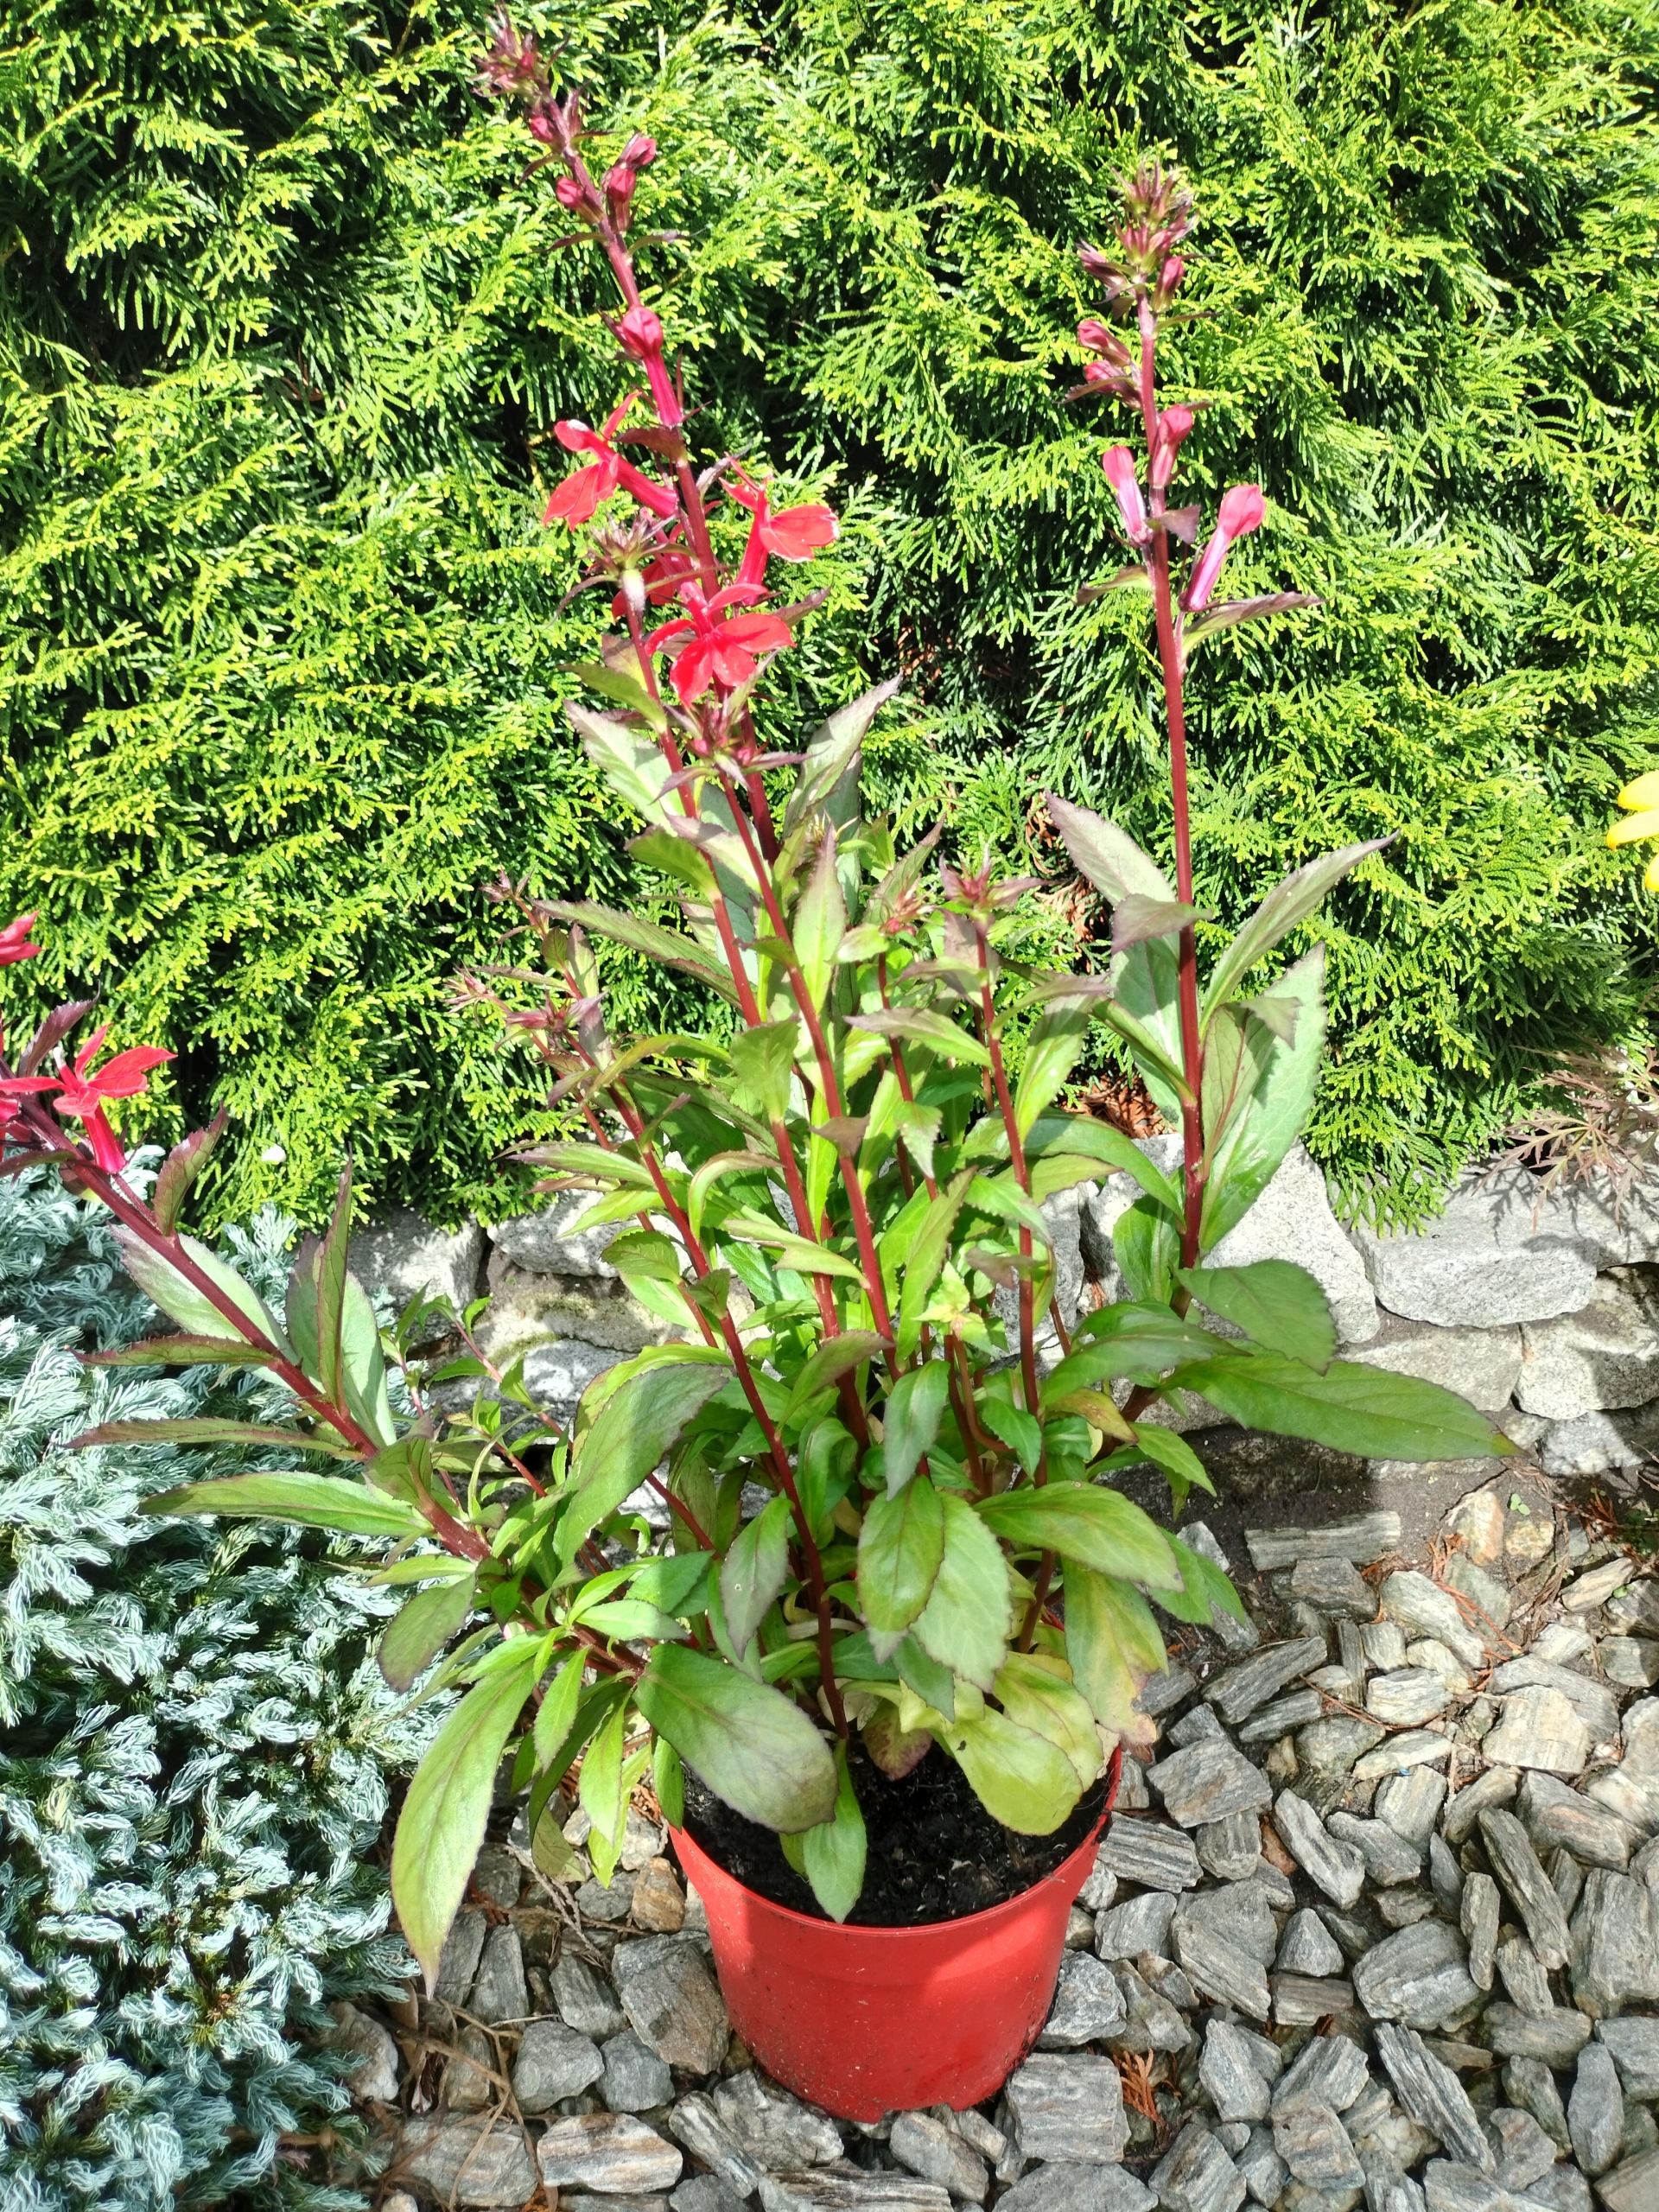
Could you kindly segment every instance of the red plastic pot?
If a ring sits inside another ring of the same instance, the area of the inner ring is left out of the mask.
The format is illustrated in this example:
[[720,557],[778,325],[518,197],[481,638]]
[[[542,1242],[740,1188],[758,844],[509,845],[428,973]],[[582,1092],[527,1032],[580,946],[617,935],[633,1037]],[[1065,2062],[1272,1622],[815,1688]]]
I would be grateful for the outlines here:
[[705,1907],[720,1983],[734,2026],[768,2073],[787,2088],[837,2117],[873,2123],[887,2112],[944,2104],[961,2111],[994,2094],[1034,2042],[1052,2002],[1069,1912],[1092,1866],[1096,1839],[1117,1792],[1122,1754],[1114,1751],[1102,1814],[1089,1838],[1055,1870],[1020,1897],[977,1914],[921,1927],[893,1929],[838,1925],[774,1904],[734,1879],[681,1830],[671,1832],[679,1861]]

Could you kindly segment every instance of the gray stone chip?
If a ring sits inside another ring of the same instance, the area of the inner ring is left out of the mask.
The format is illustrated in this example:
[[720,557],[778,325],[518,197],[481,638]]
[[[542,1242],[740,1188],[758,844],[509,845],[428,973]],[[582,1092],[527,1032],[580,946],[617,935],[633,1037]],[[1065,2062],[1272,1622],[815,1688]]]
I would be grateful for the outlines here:
[[1291,1790],[1281,1791],[1274,1808],[1274,1826],[1292,1856],[1321,1890],[1339,1907],[1345,1910],[1357,1902],[1364,1883],[1364,1861],[1354,1847],[1334,1840],[1310,1804]]
[[1198,1741],[1173,1754],[1147,1771],[1148,1784],[1161,1796],[1169,1816],[1185,1827],[1211,1824],[1232,1813],[1265,1810],[1272,1802],[1272,1791],[1262,1772],[1224,1737]]
[[1151,1821],[1116,1815],[1096,1853],[1096,1864],[1105,1866],[1119,1878],[1146,1888],[1177,1892],[1193,1887],[1200,1878],[1202,1869],[1193,1840],[1182,1830]]
[[1086,2054],[1071,2056],[1039,2055],[1027,2060],[1010,2078],[1005,2088],[1015,2144],[1027,2158],[1088,2164],[1114,2164],[1121,2161],[1128,2138],[1118,2069],[1109,2059]]
[[531,2021],[524,2031],[512,2073],[512,2091],[521,2108],[531,2115],[547,2112],[560,2100],[580,2094],[605,2074],[606,2061],[592,2040],[558,2020],[542,2018]]
[[1459,2158],[1484,2175],[1495,2171],[1496,2158],[1467,2094],[1454,2072],[1427,2050],[1420,2033],[1391,2023],[1384,2023],[1376,2030],[1376,2051],[1392,2082],[1400,2103],[1410,2115]]
[[1150,2177],[1150,2184],[1165,2212],[1236,2212],[1247,2192],[1243,2177],[1216,2136],[1196,2121],[1184,2128]]

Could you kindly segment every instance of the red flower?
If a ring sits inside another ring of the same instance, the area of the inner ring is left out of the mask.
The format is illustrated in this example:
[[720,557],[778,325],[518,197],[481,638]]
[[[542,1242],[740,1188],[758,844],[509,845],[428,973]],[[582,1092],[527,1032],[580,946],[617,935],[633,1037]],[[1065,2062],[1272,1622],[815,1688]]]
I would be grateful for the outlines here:
[[634,396],[631,394],[611,414],[601,431],[595,432],[577,420],[562,420],[556,424],[556,435],[569,452],[595,454],[595,460],[565,480],[550,497],[542,517],[544,526],[561,519],[574,528],[590,518],[601,502],[621,486],[638,501],[662,518],[677,512],[677,495],[650,479],[614,450],[613,439]]
[[1131,543],[1138,546],[1147,544],[1150,536],[1133,456],[1128,448],[1121,446],[1106,449],[1102,457],[1102,466],[1116,496],[1126,533]]
[[17,918],[0,931],[0,967],[18,963],[40,953],[42,948],[29,941],[29,931],[38,914],[32,912]]
[[1231,542],[1258,529],[1265,515],[1265,501],[1258,486],[1234,485],[1224,493],[1220,503],[1217,527],[1197,563],[1181,602],[1188,611],[1197,612],[1207,605]]
[[624,351],[645,368],[659,423],[669,429],[677,426],[684,417],[678,396],[664,360],[664,330],[658,316],[650,308],[640,305],[631,308],[613,327]]
[[654,653],[671,638],[693,633],[674,658],[671,677],[682,703],[688,705],[715,683],[729,692],[749,680],[756,670],[758,655],[792,645],[794,639],[787,623],[771,613],[733,614],[728,611],[764,595],[757,588],[741,582],[731,584],[706,601],[698,586],[685,584],[680,595],[689,614],[659,627],[645,641],[647,654]]
[[820,504],[806,504],[773,513],[766,492],[741,478],[727,486],[730,497],[752,512],[753,518],[737,582],[753,588],[762,584],[768,556],[795,563],[809,560],[816,551],[834,542],[838,535],[838,523],[832,511]]
[[1166,487],[1173,475],[1179,447],[1192,427],[1195,417],[1192,408],[1179,405],[1162,410],[1157,418],[1156,435],[1150,465],[1150,483],[1160,490]]
[[103,1110],[105,1102],[136,1096],[145,1092],[149,1071],[175,1057],[172,1052],[157,1047],[137,1046],[114,1055],[102,1068],[93,1071],[90,1065],[107,1034],[107,1026],[99,1028],[73,1061],[69,1075],[61,1080],[28,1078],[35,1089],[58,1089],[54,1109],[61,1116],[82,1120],[99,1166],[117,1174],[125,1167],[125,1155]]

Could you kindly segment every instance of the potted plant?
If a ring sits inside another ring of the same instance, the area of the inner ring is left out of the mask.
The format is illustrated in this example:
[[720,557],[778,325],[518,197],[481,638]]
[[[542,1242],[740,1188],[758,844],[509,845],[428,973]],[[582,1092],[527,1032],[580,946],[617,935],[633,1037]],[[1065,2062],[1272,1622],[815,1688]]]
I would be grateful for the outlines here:
[[[807,559],[836,529],[821,505],[775,508],[765,480],[728,458],[698,470],[661,321],[642,294],[626,238],[637,180],[656,148],[635,136],[595,181],[575,96],[556,98],[536,48],[498,19],[482,81],[523,105],[575,229],[603,247],[622,297],[613,331],[632,381],[602,429],[556,426],[576,462],[545,514],[587,532],[588,578],[612,594],[617,630],[583,679],[620,712],[569,711],[637,833],[632,850],[677,887],[684,928],[496,887],[539,944],[543,966],[471,979],[545,1058],[570,1135],[527,1150],[547,1190],[595,1192],[583,1226],[623,1225],[607,1256],[672,1336],[593,1382],[567,1430],[539,1412],[513,1368],[465,1414],[441,1411],[432,1385],[486,1368],[476,1354],[425,1373],[406,1356],[419,1316],[385,1333],[346,1265],[350,1173],[326,1235],[300,1247],[280,1315],[179,1219],[224,1119],[177,1147],[144,1200],[104,1109],[141,1091],[159,1051],[63,1053],[85,1007],[60,1007],[0,1083],[3,1171],[44,1160],[111,1210],[129,1270],[181,1332],[99,1359],[242,1366],[257,1419],[106,1423],[83,1440],[208,1438],[315,1458],[334,1471],[260,1471],[152,1498],[154,1513],[267,1516],[390,1540],[379,1580],[410,1588],[381,1651],[387,1676],[462,1690],[407,1793],[391,1859],[398,1917],[431,1986],[505,1759],[545,1862],[565,1848],[548,1811],[577,1759],[594,1872],[610,1878],[631,1793],[647,1773],[708,1907],[717,1963],[735,2025],[779,2078],[844,2116],[988,2094],[1038,2031],[1141,1684],[1166,1657],[1158,1613],[1193,1623],[1239,1603],[1224,1575],[1123,1494],[1120,1471],[1148,1462],[1167,1477],[1175,1516],[1205,1471],[1159,1408],[1189,1390],[1245,1424],[1360,1452],[1432,1460],[1505,1450],[1485,1421],[1444,1389],[1340,1360],[1322,1293],[1294,1265],[1207,1265],[1294,1143],[1313,1103],[1323,1032],[1319,946],[1266,979],[1260,964],[1376,846],[1348,847],[1280,882],[1198,978],[1181,695],[1189,656],[1216,629],[1306,604],[1294,594],[1216,603],[1229,543],[1262,519],[1257,487],[1233,486],[1210,533],[1168,494],[1192,409],[1157,401],[1155,337],[1180,282],[1188,197],[1155,167],[1133,178],[1115,251],[1084,253],[1122,326],[1084,322],[1087,392],[1128,402],[1147,452],[1104,454],[1131,558],[1114,583],[1149,594],[1168,703],[1175,880],[1108,819],[1051,797],[1048,811],[1077,868],[1112,902],[1112,956],[1103,973],[1052,972],[1007,950],[1030,880],[935,861],[936,831],[906,850],[859,806],[861,746],[892,684],[837,711],[798,753],[766,749],[753,719],[756,688],[814,602],[773,607],[775,563]],[[1064,1325],[1046,1199],[1115,1173],[1139,1186],[1114,1236],[1128,1297]],[[1179,1175],[1062,1101],[1092,1022],[1104,1022],[1184,1141]],[[610,936],[705,985],[715,1018],[704,1033],[620,1037],[608,1025],[591,937]],[[626,1502],[646,1484],[668,1503],[671,1540],[652,1549]],[[988,1863],[969,1911],[942,1878],[969,1845]],[[747,515],[734,563],[715,551],[736,507]],[[34,951],[22,922],[0,938],[0,961]],[[1173,556],[1205,540],[1178,588]]]

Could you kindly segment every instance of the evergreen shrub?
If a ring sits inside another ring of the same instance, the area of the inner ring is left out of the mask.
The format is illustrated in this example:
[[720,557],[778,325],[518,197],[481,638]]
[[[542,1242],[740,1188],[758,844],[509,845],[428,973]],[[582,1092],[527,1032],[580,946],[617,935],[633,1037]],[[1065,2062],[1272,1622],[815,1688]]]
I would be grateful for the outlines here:
[[[367,1652],[377,1605],[341,1574],[350,1541],[157,1523],[136,1510],[181,1459],[170,1445],[64,1451],[60,1441],[107,1414],[249,1414],[249,1389],[220,1370],[109,1371],[82,1368],[74,1354],[155,1331],[156,1310],[133,1291],[97,1212],[36,1172],[0,1181],[0,2182],[3,2212],[172,2212],[175,2206],[357,2208],[360,2196],[330,2183],[319,2133],[354,2134],[338,2063],[316,2044],[330,1999],[393,1987],[407,1964],[373,1849],[388,1801],[385,1769],[413,1754],[419,1721],[400,1721]],[[281,1282],[287,1225],[270,1211],[225,1246],[252,1280]],[[216,1452],[226,1470],[251,1462]]]
[[[806,580],[831,594],[778,709],[791,730],[899,665],[909,689],[871,747],[870,791],[912,830],[942,810],[957,855],[1064,864],[1030,840],[1030,801],[1047,783],[1158,842],[1155,683],[1133,609],[1074,595],[1117,562],[1094,418],[1065,414],[1082,297],[1070,250],[1110,212],[1112,173],[1144,149],[1179,161],[1208,212],[1195,321],[1170,339],[1173,390],[1210,402],[1188,446],[1196,481],[1260,480],[1274,505],[1255,553],[1260,573],[1321,597],[1320,618],[1216,640],[1192,683],[1198,892],[1226,932],[1283,869],[1329,846],[1398,830],[1383,870],[1337,895],[1327,919],[1335,1047],[1309,1141],[1361,1201],[1408,1207],[1510,1113],[1541,1053],[1634,1029],[1654,943],[1639,892],[1598,843],[1611,793],[1651,756],[1656,713],[1654,0],[1446,0],[1431,9],[1081,1],[608,3],[525,10],[568,80],[671,149],[640,188],[647,288],[671,287],[715,447],[764,451],[851,523]],[[270,1198],[320,1220],[349,1137],[365,1195],[506,1210],[494,1154],[525,1122],[523,1080],[488,1033],[444,1004],[443,982],[489,935],[474,886],[504,868],[542,894],[650,899],[559,707],[601,616],[526,494],[557,476],[550,424],[609,404],[592,279],[467,88],[480,11],[456,0],[402,8],[53,0],[10,13],[0,159],[0,912],[47,907],[54,933],[35,991],[108,986],[117,1037],[175,1044],[168,1135],[228,1104],[238,1130],[209,1196],[223,1219]],[[686,1015],[660,972],[618,954],[606,977],[620,1010],[671,1026]]]

